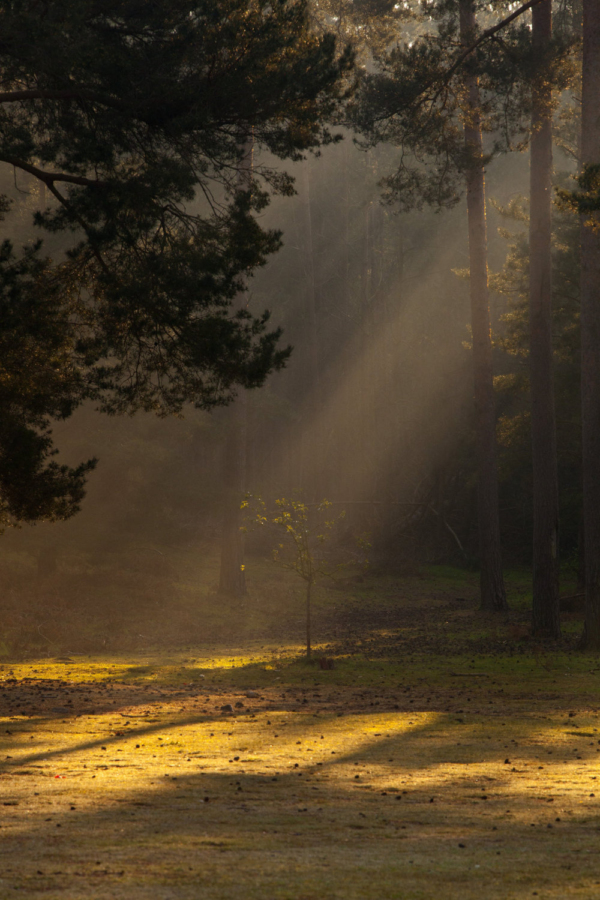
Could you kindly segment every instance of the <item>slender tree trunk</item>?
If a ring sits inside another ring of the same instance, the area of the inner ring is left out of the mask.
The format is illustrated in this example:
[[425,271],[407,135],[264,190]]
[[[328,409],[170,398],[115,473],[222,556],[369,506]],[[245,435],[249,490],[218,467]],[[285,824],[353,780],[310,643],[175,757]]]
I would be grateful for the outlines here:
[[[405,361],[399,358],[406,355],[395,352],[396,348],[401,347],[405,339],[402,318],[398,312],[404,303],[405,247],[405,234],[404,223],[401,218],[398,222],[397,240],[394,264],[394,290],[389,324],[390,370],[389,384],[403,384],[406,394],[410,385],[408,381],[410,368]],[[402,436],[405,428],[406,412],[406,403],[401,402],[397,396],[393,417],[393,429],[391,433],[392,446],[398,449],[402,444]],[[391,492],[391,496],[395,499],[401,496],[406,473],[400,465],[394,475]]]
[[[364,500],[377,495],[372,462],[373,458],[372,445],[373,436],[376,432],[376,405],[374,345],[376,330],[376,315],[375,230],[375,204],[369,201],[364,211],[364,224],[363,241],[364,253],[362,271],[362,321],[360,331],[362,347],[360,352],[362,373],[360,378],[361,396],[361,408],[356,420],[357,445],[361,452],[361,488],[360,495]],[[366,156],[367,166],[371,161],[371,153]]]
[[317,289],[315,265],[315,251],[313,235],[312,190],[310,166],[310,160],[306,160],[304,169],[305,181],[305,224],[306,232],[305,245],[306,249],[305,256],[306,280],[307,284],[306,299],[306,306],[309,334],[310,367],[313,393],[315,397],[315,405],[318,405],[321,382],[320,362],[318,348],[317,302]]
[[307,581],[306,604],[306,652],[307,658],[311,658],[311,605],[312,581]]
[[[495,402],[493,383],[492,354],[487,264],[487,248],[483,151],[480,117],[480,96],[477,76],[467,74],[465,80],[466,95],[464,135],[466,149],[471,161],[466,175],[470,266],[470,291],[473,352],[475,408],[478,460],[478,518],[479,532],[481,608],[485,610],[502,610],[508,608],[503,578],[500,542]],[[460,0],[460,25],[462,41],[467,44],[472,40],[476,23],[473,0]]]
[[578,530],[577,563],[577,583],[576,592],[583,595],[585,592],[585,585],[586,581],[585,572],[585,550],[584,543],[585,537],[583,517],[583,511],[581,511]]
[[310,160],[304,162],[304,231],[305,303],[308,343],[308,368],[309,372],[308,401],[306,405],[305,422],[302,435],[302,470],[301,489],[308,492],[308,496],[314,501],[320,500],[323,488],[320,475],[324,462],[324,444],[320,430],[323,426],[319,414],[322,404],[321,370],[319,352],[317,309],[318,303],[315,264],[315,250],[313,233],[312,195]]
[[242,522],[240,508],[245,488],[246,452],[246,398],[240,395],[230,409],[230,418],[223,458],[225,493],[223,501],[219,593],[231,597],[239,599],[247,595],[244,562],[244,535],[241,529]]
[[[583,215],[581,227],[581,300],[582,412],[583,498],[586,592],[583,647],[596,651],[600,650],[600,229],[600,216],[595,213],[595,229],[589,226],[590,215]],[[600,165],[600,5],[597,0],[584,0],[583,9],[582,141],[582,166]]]
[[[530,368],[533,475],[533,592],[532,625],[533,634],[554,639],[560,637],[558,531],[559,508],[553,368],[552,331],[551,238],[552,216],[552,129],[551,86],[542,76],[533,87],[530,160],[530,219],[529,242],[530,264]],[[552,0],[545,0],[532,8],[532,38],[534,50],[542,58],[547,54],[552,35]]]
[[[230,415],[223,457],[223,476],[224,492],[222,516],[221,547],[219,593],[234,598],[240,599],[247,595],[244,561],[244,535],[241,529],[242,521],[240,508],[246,486],[246,454],[247,400],[242,392],[230,407]],[[238,183],[240,191],[248,190],[251,180],[253,141],[251,137],[245,142]],[[238,298],[238,307],[244,306],[245,291]]]

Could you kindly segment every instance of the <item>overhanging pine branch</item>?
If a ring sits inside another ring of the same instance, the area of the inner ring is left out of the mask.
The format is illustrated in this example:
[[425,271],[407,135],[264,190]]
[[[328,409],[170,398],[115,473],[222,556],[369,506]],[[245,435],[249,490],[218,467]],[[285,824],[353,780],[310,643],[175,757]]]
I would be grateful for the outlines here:
[[[529,0],[500,22],[484,31],[474,42],[463,50],[449,68],[437,79],[432,79],[423,89],[415,100],[416,106],[423,106],[426,102],[426,95],[429,90],[435,88],[436,84],[439,84],[428,105],[432,108],[448,85],[452,77],[469,56],[481,45],[487,41],[493,39],[496,34],[540,2],[551,2],[551,0]],[[374,118],[378,121],[384,121],[394,115],[393,111]]]
[[102,105],[114,108],[123,109],[129,109],[127,104],[115,98],[84,89],[68,90],[50,90],[31,89],[27,90],[8,91],[0,92],[0,103],[6,103],[21,102],[31,100],[55,100],[59,101],[80,100],[85,100]]
[[465,60],[470,55],[483,43],[491,38],[497,33],[534,6],[541,2],[551,2],[551,0],[531,0],[520,7],[503,20],[495,25],[487,29],[481,34],[477,40],[463,51],[444,75],[444,83],[446,83]]
[[90,186],[101,187],[109,186],[107,182],[96,179],[90,179],[83,176],[72,175],[65,173],[57,173],[47,172],[36,167],[31,164],[17,158],[9,156],[0,156],[0,162],[5,162],[32,175],[50,187],[56,182],[63,182],[86,187]]

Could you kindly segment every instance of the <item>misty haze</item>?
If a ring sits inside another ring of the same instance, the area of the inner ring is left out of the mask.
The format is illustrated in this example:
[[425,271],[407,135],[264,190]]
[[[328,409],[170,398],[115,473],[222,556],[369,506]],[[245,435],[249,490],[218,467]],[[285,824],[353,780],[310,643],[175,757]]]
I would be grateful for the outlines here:
[[0,695],[1,735],[0,898],[191,900],[347,900],[595,898],[600,884],[596,855],[599,732],[600,564],[600,10],[594,0],[480,3],[476,0],[212,0],[0,2],[0,218]]

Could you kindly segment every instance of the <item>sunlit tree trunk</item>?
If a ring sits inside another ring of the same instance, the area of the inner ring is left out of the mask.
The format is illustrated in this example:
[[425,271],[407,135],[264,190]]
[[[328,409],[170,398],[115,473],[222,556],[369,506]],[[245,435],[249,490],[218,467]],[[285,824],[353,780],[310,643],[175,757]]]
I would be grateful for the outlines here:
[[[230,407],[225,446],[223,456],[223,481],[224,491],[222,517],[219,593],[239,600],[247,594],[244,561],[244,535],[241,529],[242,523],[241,504],[246,486],[246,441],[247,419],[247,400],[242,392]],[[239,175],[239,191],[248,190],[251,180],[253,142],[251,138],[244,144],[244,152]],[[238,297],[238,308],[245,304],[245,292]]]
[[[475,401],[475,421],[478,457],[478,521],[479,533],[481,608],[487,610],[504,610],[507,605],[502,569],[499,520],[495,402],[493,383],[492,354],[487,265],[487,247],[483,153],[480,116],[480,94],[477,76],[466,74],[465,79],[466,101],[464,111],[464,132],[465,144],[470,163],[466,176],[470,267],[470,289]],[[460,30],[463,43],[468,44],[472,40],[476,24],[473,0],[460,0]]]
[[[585,554],[585,623],[583,646],[587,649],[600,651],[600,217],[595,214],[595,229],[589,225],[590,215],[583,215],[581,227],[581,318],[583,495]],[[582,147],[582,166],[600,165],[600,5],[597,0],[583,0]]]
[[[558,526],[559,515],[555,409],[553,381],[551,251],[552,203],[552,131],[551,84],[541,76],[533,85],[530,160],[530,218],[529,241],[530,265],[529,283],[530,299],[530,372],[533,475],[533,587],[532,630],[535,635],[557,639],[560,635],[559,595]],[[532,39],[534,51],[542,59],[547,54],[552,36],[552,0],[545,0],[532,8]]]

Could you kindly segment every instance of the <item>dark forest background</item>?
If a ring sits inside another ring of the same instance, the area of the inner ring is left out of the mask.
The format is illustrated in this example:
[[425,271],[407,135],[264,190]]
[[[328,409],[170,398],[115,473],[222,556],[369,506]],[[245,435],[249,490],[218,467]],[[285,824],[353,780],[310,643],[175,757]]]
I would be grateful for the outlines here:
[[[438,213],[427,209],[404,214],[381,202],[378,183],[391,161],[391,150],[362,152],[347,134],[343,142],[290,168],[296,178],[297,196],[275,200],[264,217],[283,231],[283,248],[249,284],[249,308],[268,309],[295,350],[285,370],[271,376],[265,388],[247,394],[247,490],[269,498],[296,492],[310,500],[327,499],[346,508],[349,527],[371,532],[374,558],[387,567],[413,560],[477,564],[474,464],[471,429],[468,281],[463,271],[468,263],[464,205]],[[100,463],[89,479],[83,510],[73,520],[10,531],[3,538],[4,554],[46,555],[51,545],[59,558],[140,544],[199,546],[219,538],[221,458],[230,413],[227,408],[208,414],[189,408],[181,418],[158,419],[149,414],[106,418],[87,405],[54,431],[65,462],[97,455]],[[529,450],[522,400],[515,390],[499,390],[500,417],[506,421],[501,443],[502,528],[508,563],[525,564],[529,561],[531,532]],[[509,236],[525,232],[526,224],[501,214],[526,191],[527,156],[515,154],[495,161],[488,171],[490,271],[501,273],[509,248]],[[22,174],[7,181],[1,187],[18,202],[5,224],[23,244],[34,237],[29,225],[31,209],[46,202],[35,182]],[[515,282],[492,296],[492,316],[496,339],[496,370],[506,376],[519,371],[506,320],[519,285]],[[578,490],[575,472],[563,500],[563,547],[566,554],[577,548],[576,503],[570,492]]]

